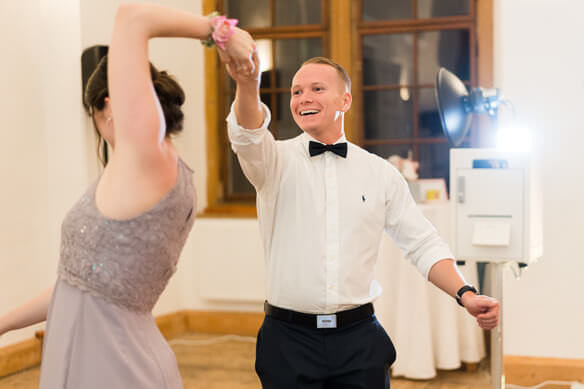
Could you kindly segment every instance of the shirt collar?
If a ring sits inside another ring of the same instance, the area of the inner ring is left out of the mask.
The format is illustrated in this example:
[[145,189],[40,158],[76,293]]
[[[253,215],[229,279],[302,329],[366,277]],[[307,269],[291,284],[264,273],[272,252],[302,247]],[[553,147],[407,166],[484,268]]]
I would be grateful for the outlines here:
[[[307,146],[309,145],[307,144],[311,141],[322,143],[314,138],[312,136],[305,132],[303,132],[303,138],[304,136],[303,143]],[[333,143],[333,144],[344,143],[342,142],[347,142],[346,136],[345,136],[344,132],[343,132],[338,140]]]

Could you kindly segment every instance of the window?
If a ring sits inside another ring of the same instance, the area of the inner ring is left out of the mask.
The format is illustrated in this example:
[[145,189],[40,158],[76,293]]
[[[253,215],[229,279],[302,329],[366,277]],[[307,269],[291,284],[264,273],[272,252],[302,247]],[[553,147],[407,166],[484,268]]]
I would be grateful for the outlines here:
[[362,119],[361,146],[385,158],[395,154],[420,161],[419,175],[423,178],[449,178],[449,144],[443,133],[434,99],[434,77],[439,67],[446,67],[469,85],[476,85],[477,69],[474,53],[476,44],[475,2],[468,0],[404,0],[396,1],[362,0],[358,30],[359,40],[358,45],[362,71],[358,76],[360,111]]
[[[260,87],[261,99],[270,109],[272,113],[271,131],[277,139],[285,139],[297,136],[301,131],[295,124],[289,109],[290,95],[290,80],[302,62],[312,57],[327,55],[327,30],[325,25],[326,11],[323,0],[224,0],[217,4],[221,12],[239,20],[238,26],[250,32],[256,41],[261,63],[261,82]],[[219,201],[224,204],[245,204],[254,203],[255,191],[244,176],[234,153],[223,151],[218,161],[220,186]],[[235,84],[222,69],[217,78],[219,115],[224,119],[228,114],[235,91]],[[218,143],[223,150],[230,150],[224,120],[219,125]]]
[[[321,55],[330,57],[345,67],[353,81],[353,106],[345,122],[347,138],[365,148],[385,158],[393,154],[408,156],[420,161],[419,177],[448,177],[449,145],[442,131],[434,100],[434,76],[440,65],[452,71],[468,85],[490,86],[492,31],[492,0],[456,0],[203,0],[206,13],[216,9],[240,20],[240,26],[249,31],[257,42],[262,64],[261,99],[272,111],[271,130],[277,139],[286,139],[300,134],[289,112],[289,87],[292,76],[305,59]],[[206,51],[207,82],[207,117],[216,119],[208,128],[209,173],[208,198],[210,211],[248,210],[245,215],[254,215],[255,192],[244,176],[228,143],[225,122],[234,94],[234,85],[212,51]],[[479,131],[474,128],[465,144],[480,144]],[[478,31],[484,31],[482,50],[483,62],[479,63]]]

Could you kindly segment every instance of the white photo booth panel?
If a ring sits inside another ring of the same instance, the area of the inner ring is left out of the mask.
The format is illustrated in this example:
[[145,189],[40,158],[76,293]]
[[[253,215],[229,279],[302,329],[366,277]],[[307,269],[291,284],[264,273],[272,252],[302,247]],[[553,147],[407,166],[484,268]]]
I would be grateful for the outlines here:
[[541,225],[539,196],[533,181],[533,169],[529,154],[524,152],[505,152],[494,149],[451,149],[451,200],[454,235],[454,248],[456,259],[490,262],[504,262],[513,261],[529,263],[541,256]]

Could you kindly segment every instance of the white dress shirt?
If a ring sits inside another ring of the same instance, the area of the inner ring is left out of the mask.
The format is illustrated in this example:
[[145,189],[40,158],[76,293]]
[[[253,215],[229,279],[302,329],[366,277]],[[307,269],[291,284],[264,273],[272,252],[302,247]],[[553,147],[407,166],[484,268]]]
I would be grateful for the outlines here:
[[[290,140],[276,141],[268,128],[271,118],[270,110],[263,104],[265,121],[259,129],[245,129],[238,125],[233,106],[227,118],[229,137],[244,173],[256,189],[258,219],[264,246],[266,273],[266,296],[269,303],[276,306],[301,312],[325,314],[352,308],[375,300],[383,291],[375,279],[375,268],[383,230],[392,237],[408,258],[426,278],[432,265],[442,259],[453,257],[448,247],[438,235],[435,229],[417,207],[401,174],[387,161],[349,142],[347,157],[343,158],[329,151],[311,158],[308,151],[308,142],[313,139],[306,132]],[[346,141],[344,134],[336,143]]]

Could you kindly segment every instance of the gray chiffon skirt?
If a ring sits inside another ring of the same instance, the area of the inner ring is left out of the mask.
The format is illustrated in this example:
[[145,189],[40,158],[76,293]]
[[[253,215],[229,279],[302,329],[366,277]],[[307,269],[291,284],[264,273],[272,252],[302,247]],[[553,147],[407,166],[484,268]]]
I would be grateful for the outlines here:
[[183,387],[175,356],[158,329],[151,314],[137,314],[119,307],[101,298],[79,289],[62,280],[58,280],[55,286],[47,318],[47,326],[44,340],[41,370],[40,389],[80,388],[87,389],[122,389],[136,388],[177,389]]

